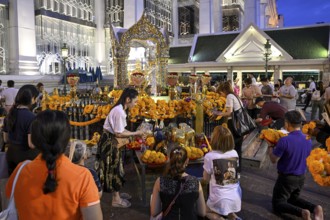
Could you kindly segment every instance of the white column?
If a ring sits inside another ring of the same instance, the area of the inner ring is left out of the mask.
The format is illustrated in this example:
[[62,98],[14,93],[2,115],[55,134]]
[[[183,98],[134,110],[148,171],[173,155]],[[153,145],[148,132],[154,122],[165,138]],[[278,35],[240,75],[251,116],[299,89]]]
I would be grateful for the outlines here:
[[256,1],[258,0],[245,0],[244,13],[243,28],[241,29],[245,29],[250,23],[257,24],[256,17],[256,11],[257,13],[256,6]]
[[200,34],[207,33],[211,33],[211,4],[211,0],[200,0],[199,15],[199,32]]
[[259,28],[263,29],[266,28],[266,12],[267,0],[260,0],[260,6],[259,6],[260,8],[259,13],[260,11],[259,23],[260,21],[259,25]]
[[[141,17],[143,13],[144,9],[144,0],[124,0],[124,28],[129,28],[137,22]],[[99,1],[101,0],[97,0]]]
[[237,77],[239,80],[238,84],[240,89],[240,94],[239,95],[243,94],[242,93],[243,78],[242,77],[242,71],[237,71]]
[[9,29],[8,27],[10,43],[9,48],[9,74],[14,75],[38,75],[39,73],[36,58],[36,42],[35,27],[35,23],[34,0],[10,0],[9,3]]
[[174,36],[173,41],[173,46],[174,46],[178,45],[178,37],[179,33],[179,29],[178,25],[179,26],[178,7],[178,0],[173,0],[172,3],[172,13],[173,17],[172,15],[173,21],[172,23],[173,27],[173,32]]
[[274,83],[277,82],[278,79],[282,79],[282,76],[280,75],[282,75],[280,70],[280,66],[274,66],[274,73],[273,77],[274,79]]
[[232,84],[233,82],[233,69],[230,65],[230,67],[227,67],[227,81],[230,80],[231,80]]
[[222,30],[222,5],[220,0],[213,0],[213,8],[212,6],[213,14],[213,19],[212,32],[214,33],[221,32]]
[[104,27],[105,19],[105,12],[104,14],[105,2],[103,1],[95,1],[95,21],[96,25],[95,38],[95,51],[96,65],[101,67],[102,73],[106,72],[106,60],[107,62],[105,47],[106,49],[105,40],[105,31]]

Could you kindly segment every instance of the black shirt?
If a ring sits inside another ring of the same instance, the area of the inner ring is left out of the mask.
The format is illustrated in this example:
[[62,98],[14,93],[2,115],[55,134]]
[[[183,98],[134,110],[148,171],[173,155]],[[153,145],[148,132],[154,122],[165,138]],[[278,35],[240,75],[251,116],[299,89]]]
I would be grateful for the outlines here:
[[35,114],[30,111],[29,109],[25,108],[19,108],[18,110],[17,108],[17,113],[16,120],[13,131],[10,131],[9,127],[8,126],[7,117],[5,118],[3,131],[9,134],[9,143],[11,144],[18,145],[22,147],[22,150],[28,150],[30,149],[28,145],[28,136],[31,132],[31,124],[32,122],[35,118]]
[[160,197],[162,204],[162,211],[165,212],[171,202],[179,191],[181,185],[181,181],[185,181],[185,184],[182,191],[176,200],[170,211],[166,217],[163,217],[163,219],[175,220],[182,219],[197,220],[196,205],[199,195],[199,182],[197,178],[193,176],[186,176],[180,180],[176,180],[169,177],[160,177]]

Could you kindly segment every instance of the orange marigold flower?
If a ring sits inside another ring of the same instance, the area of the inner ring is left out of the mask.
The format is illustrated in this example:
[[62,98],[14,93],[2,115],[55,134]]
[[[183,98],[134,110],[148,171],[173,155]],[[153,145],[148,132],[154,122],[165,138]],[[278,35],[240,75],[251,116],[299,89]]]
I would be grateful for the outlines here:
[[309,168],[310,172],[314,174],[321,174],[324,170],[324,166],[322,162],[315,160],[311,162]]
[[312,120],[309,124],[309,128],[312,129],[314,129],[316,127],[316,123],[313,121]]
[[328,163],[324,165],[325,169],[326,172],[329,177],[330,175],[330,164]]
[[330,186],[330,176],[327,176],[323,178],[323,182],[325,186]]
[[314,181],[319,184],[319,185],[324,186],[324,182],[322,176],[318,174],[317,175],[313,175]]
[[326,141],[327,150],[329,151],[330,149],[330,138],[327,138]]
[[309,129],[309,125],[307,124],[305,124],[304,126],[303,124],[302,131],[304,134],[307,134]]

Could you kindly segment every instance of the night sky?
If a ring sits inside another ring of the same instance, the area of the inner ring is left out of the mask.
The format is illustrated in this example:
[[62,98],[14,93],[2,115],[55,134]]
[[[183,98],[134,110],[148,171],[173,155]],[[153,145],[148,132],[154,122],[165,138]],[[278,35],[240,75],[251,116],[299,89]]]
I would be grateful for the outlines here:
[[311,25],[318,23],[316,22],[321,22],[330,23],[330,0],[277,0],[277,8],[278,14],[282,14],[284,17],[284,27]]

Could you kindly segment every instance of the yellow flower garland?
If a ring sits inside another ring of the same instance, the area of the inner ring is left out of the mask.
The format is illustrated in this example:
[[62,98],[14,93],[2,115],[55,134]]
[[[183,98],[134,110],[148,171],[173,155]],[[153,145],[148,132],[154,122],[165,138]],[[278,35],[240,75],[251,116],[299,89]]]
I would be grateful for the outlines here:
[[313,121],[312,121],[308,123],[304,125],[303,124],[302,131],[305,135],[306,133],[306,139],[310,140],[309,139],[311,138],[309,134],[309,131],[314,129],[316,127],[316,123]]
[[88,121],[82,122],[80,122],[70,121],[70,125],[75,126],[79,126],[79,127],[83,126],[87,126],[88,125],[93,124],[100,121],[101,119],[101,117],[97,117],[93,119]]
[[[320,148],[315,148],[317,149],[312,150],[310,154],[306,160],[308,168],[313,177],[314,181],[318,184],[322,186],[330,186],[330,155],[329,146],[326,147],[328,147],[328,151],[325,150]],[[330,139],[328,137],[327,142],[328,143],[329,143],[328,139]]]

